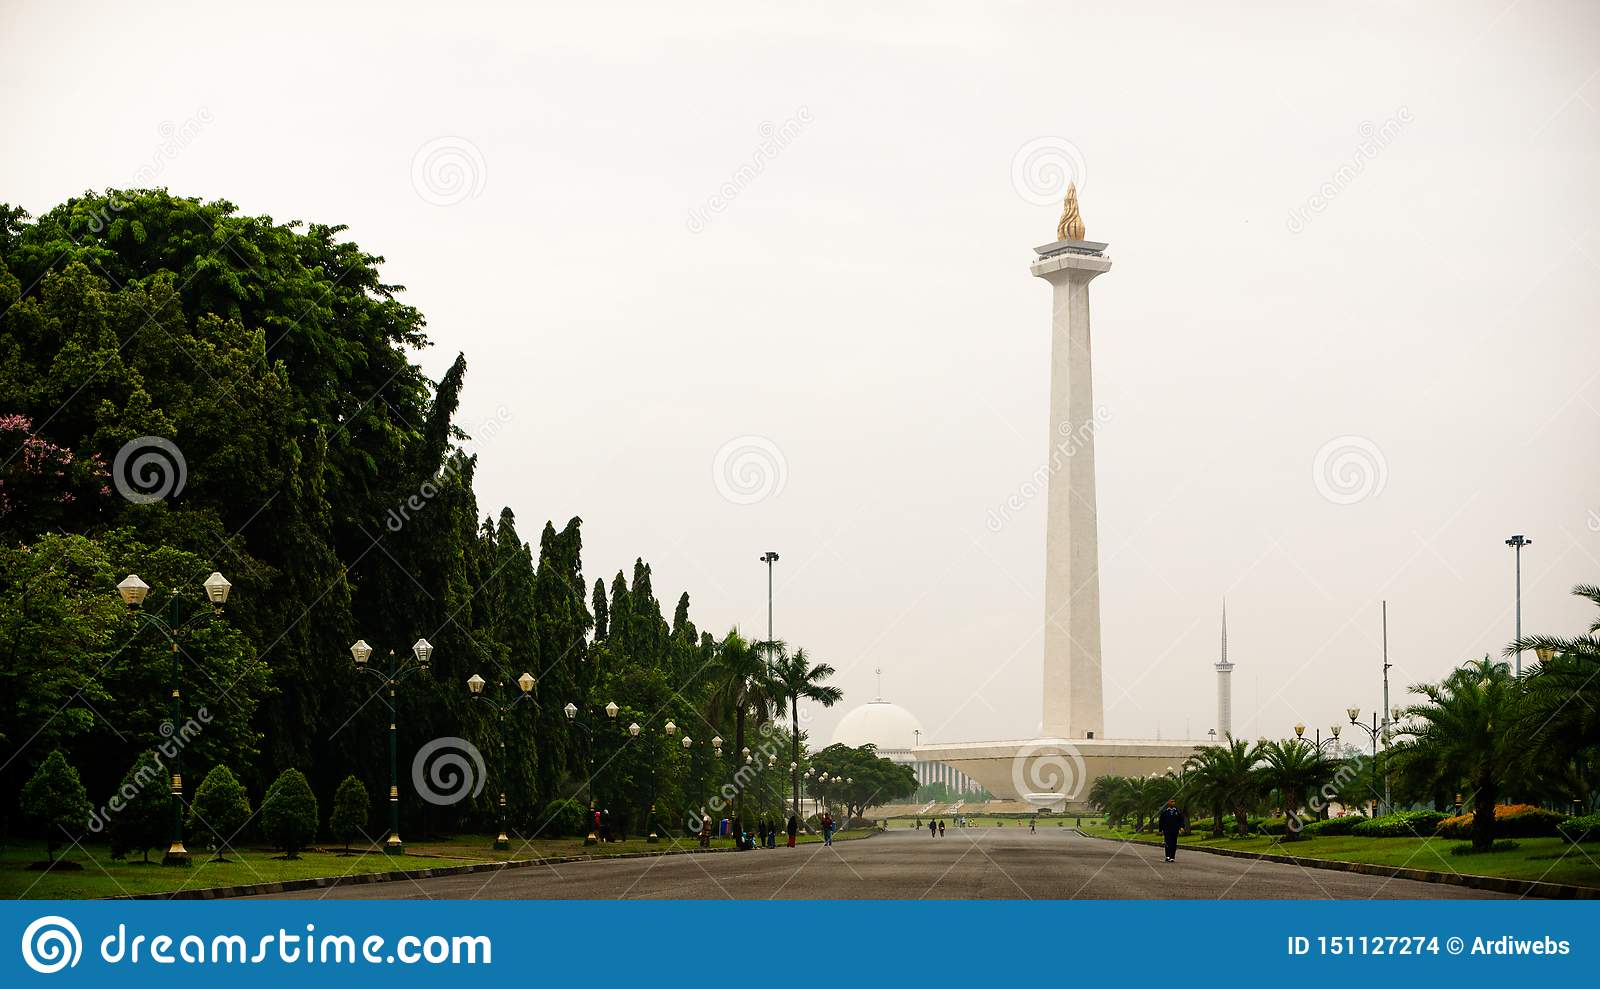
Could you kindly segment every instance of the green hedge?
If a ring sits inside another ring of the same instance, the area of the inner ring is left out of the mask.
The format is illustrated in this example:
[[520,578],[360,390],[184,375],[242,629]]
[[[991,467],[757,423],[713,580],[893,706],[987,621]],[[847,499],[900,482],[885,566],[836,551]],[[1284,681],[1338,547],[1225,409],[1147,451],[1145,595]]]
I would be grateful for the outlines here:
[[1349,833],[1361,837],[1427,837],[1433,835],[1439,823],[1446,819],[1446,814],[1432,810],[1416,810],[1382,816],[1362,821],[1355,825]]
[[1558,826],[1558,833],[1570,843],[1589,842],[1600,842],[1600,813],[1565,818]]
[[1358,825],[1368,820],[1365,816],[1357,814],[1350,814],[1345,816],[1316,821],[1307,824],[1303,830],[1304,834],[1312,836],[1322,835],[1329,836],[1351,835]]

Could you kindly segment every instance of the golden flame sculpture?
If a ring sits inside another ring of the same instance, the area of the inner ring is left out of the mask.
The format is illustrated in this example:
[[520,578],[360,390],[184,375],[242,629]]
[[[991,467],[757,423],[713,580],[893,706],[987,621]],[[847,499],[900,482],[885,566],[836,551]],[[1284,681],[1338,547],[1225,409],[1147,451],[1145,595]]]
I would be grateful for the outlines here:
[[1085,228],[1080,212],[1075,183],[1069,183],[1063,206],[1063,211],[1057,229],[1057,240],[1083,240],[1085,236]]

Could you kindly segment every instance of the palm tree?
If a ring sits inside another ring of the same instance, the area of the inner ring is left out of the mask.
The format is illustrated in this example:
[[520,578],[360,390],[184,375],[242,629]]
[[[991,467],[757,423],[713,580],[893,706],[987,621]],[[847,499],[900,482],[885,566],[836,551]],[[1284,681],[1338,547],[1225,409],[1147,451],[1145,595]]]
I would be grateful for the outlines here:
[[[735,627],[716,645],[711,672],[712,688],[708,698],[707,720],[724,724],[731,719],[735,726],[734,753],[741,753],[745,747],[746,717],[753,712],[758,724],[769,715],[774,705],[775,693],[769,667],[758,649],[740,635]],[[739,795],[735,795],[734,820],[739,820]]]
[[[1523,726],[1528,736],[1529,750],[1555,755],[1563,762],[1600,746],[1600,618],[1594,619],[1584,636],[1567,638],[1541,635],[1527,636],[1508,647],[1507,656],[1521,650],[1535,651],[1545,657],[1524,674]],[[1600,606],[1600,586],[1578,584],[1571,593]]]
[[781,641],[762,643],[771,667],[771,681],[777,700],[788,699],[791,716],[791,775],[794,812],[798,815],[800,807],[798,765],[800,758],[800,734],[798,718],[798,701],[803,698],[818,703],[825,708],[830,707],[842,699],[842,689],[823,682],[835,674],[835,669],[826,663],[812,666],[803,647],[790,657]]
[[1237,833],[1242,836],[1248,834],[1250,810],[1258,803],[1262,786],[1259,767],[1262,757],[1260,744],[1234,738],[1230,734],[1226,745],[1216,746],[1213,767],[1218,798],[1234,814]]
[[1165,799],[1161,782],[1159,777],[1128,777],[1126,791],[1131,802],[1131,809],[1135,817],[1135,833],[1143,832],[1147,817],[1153,818],[1155,814],[1155,807]]
[[1526,748],[1518,717],[1521,686],[1506,664],[1486,658],[1469,662],[1437,684],[1416,684],[1409,689],[1426,697],[1426,702],[1406,709],[1402,714],[1408,719],[1397,732],[1410,743],[1394,750],[1395,761],[1403,767],[1412,760],[1427,759],[1471,790],[1473,810],[1472,845],[1479,850],[1491,847],[1494,839],[1494,808],[1504,784],[1513,776]]
[[1226,810],[1230,805],[1221,747],[1207,746],[1197,750],[1185,763],[1185,774],[1189,791],[1194,799],[1210,809],[1212,816],[1212,836],[1219,838],[1224,834]]
[[1316,791],[1334,778],[1335,764],[1326,758],[1315,744],[1299,738],[1291,740],[1267,742],[1259,748],[1264,762],[1259,771],[1261,781],[1265,787],[1277,790],[1282,800],[1287,822],[1285,840],[1299,840],[1301,825],[1299,811],[1305,804],[1308,791]]
[[1138,789],[1131,780],[1123,776],[1107,776],[1094,777],[1094,783],[1090,783],[1090,804],[1106,812],[1106,824],[1110,827],[1117,827],[1138,803]]

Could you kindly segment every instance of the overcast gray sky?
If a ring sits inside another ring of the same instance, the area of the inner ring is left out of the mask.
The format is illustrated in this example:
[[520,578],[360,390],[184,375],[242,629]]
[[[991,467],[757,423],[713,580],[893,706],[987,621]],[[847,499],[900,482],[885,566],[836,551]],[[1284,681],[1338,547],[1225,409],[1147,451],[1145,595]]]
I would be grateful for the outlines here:
[[[1025,488],[1046,457],[1049,287],[1028,274],[1032,246],[1053,240],[1063,174],[1077,172],[1089,239],[1109,241],[1115,268],[1093,285],[1107,732],[1116,737],[1202,737],[1211,724],[1220,599],[1228,597],[1238,733],[1283,735],[1297,718],[1322,727],[1378,700],[1379,599],[1388,598],[1396,682],[1437,678],[1459,661],[1501,649],[1513,630],[1510,534],[1525,531],[1524,626],[1575,634],[1591,617],[1566,591],[1600,579],[1600,191],[1600,8],[1590,2],[1351,3],[1310,8],[1043,3],[413,4],[137,4],[3,1],[0,198],[40,212],[84,188],[157,184],[278,218],[344,223],[428,317],[435,346],[419,359],[436,376],[461,349],[471,362],[460,422],[477,436],[481,506],[511,505],[531,538],[544,519],[583,515],[590,579],[646,557],[664,602],[689,589],[702,628],[765,628],[764,550],[777,550],[777,634],[836,666],[850,706],[872,696],[874,669],[938,742],[1032,735],[1039,723],[1044,502]],[[814,720],[825,743],[841,708]]]

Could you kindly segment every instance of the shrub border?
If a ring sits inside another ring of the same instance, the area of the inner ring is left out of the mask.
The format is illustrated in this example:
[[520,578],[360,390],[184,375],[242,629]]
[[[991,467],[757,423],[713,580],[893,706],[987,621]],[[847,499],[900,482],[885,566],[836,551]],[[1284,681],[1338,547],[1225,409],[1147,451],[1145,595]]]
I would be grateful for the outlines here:
[[[1383,877],[1466,887],[1521,896],[1532,896],[1551,899],[1600,899],[1600,887],[1593,887],[1396,867],[1373,864],[1193,845],[1182,845],[1184,850],[1234,857],[1254,859],[1313,868]],[[1133,844],[1154,845],[1153,841],[1093,835],[1074,829],[1082,837]]]

